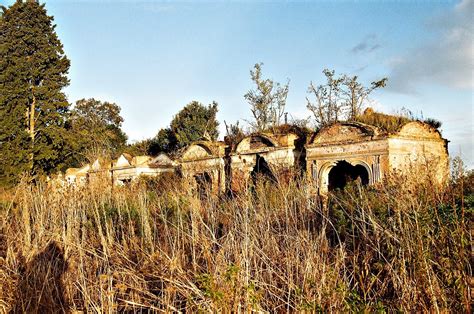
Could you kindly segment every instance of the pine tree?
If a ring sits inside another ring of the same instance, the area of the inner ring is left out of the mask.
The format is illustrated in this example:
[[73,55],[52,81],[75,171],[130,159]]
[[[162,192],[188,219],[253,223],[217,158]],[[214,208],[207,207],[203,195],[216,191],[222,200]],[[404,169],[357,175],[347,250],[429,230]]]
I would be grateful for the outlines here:
[[17,180],[19,174],[26,171],[35,176],[39,174],[48,173],[60,167],[63,160],[67,144],[65,140],[65,119],[69,106],[65,95],[61,90],[69,83],[67,75],[70,63],[64,53],[62,45],[56,34],[52,16],[48,16],[44,5],[32,0],[24,2],[19,0],[8,8],[3,7],[0,19],[0,183],[12,183]]

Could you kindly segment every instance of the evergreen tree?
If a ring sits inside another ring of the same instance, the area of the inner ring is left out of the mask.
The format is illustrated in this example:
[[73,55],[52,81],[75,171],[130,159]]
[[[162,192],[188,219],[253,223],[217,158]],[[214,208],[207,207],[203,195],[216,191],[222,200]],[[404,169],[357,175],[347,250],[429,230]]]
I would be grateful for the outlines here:
[[156,136],[152,140],[149,149],[149,154],[156,155],[160,152],[164,152],[169,153],[176,149],[178,145],[176,137],[170,127],[161,129]]
[[2,14],[0,20],[0,183],[14,183],[21,172],[26,171],[33,175],[51,172],[61,166],[67,150],[67,143],[65,139],[65,119],[69,105],[65,96],[61,90],[69,84],[67,74],[70,64],[64,53],[62,45],[56,34],[52,16],[48,16],[44,5],[32,0],[24,2],[19,0],[8,8],[2,7]]

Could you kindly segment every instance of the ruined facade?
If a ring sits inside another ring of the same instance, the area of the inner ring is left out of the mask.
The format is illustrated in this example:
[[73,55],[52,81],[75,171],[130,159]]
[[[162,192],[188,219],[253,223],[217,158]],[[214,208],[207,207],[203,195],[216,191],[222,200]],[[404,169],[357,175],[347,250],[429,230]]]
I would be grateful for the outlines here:
[[88,174],[90,170],[90,165],[88,164],[80,168],[70,168],[66,170],[64,177],[66,183],[73,185],[82,185],[86,183],[87,181]]
[[110,170],[111,177],[114,184],[120,185],[132,182],[141,176],[157,176],[164,173],[173,172],[176,166],[175,162],[165,154],[162,153],[155,157],[147,156],[131,156],[130,154],[124,153],[119,157]]
[[422,166],[431,170],[437,183],[442,184],[446,180],[448,173],[448,163],[447,142],[436,129],[425,123],[418,121],[413,121],[404,124],[395,132],[387,132],[375,126],[354,122],[339,122],[324,128],[313,134],[307,135],[294,128],[281,133],[256,133],[246,136],[234,145],[228,146],[223,142],[198,141],[185,148],[172,158],[162,152],[157,157],[121,155],[113,164],[98,160],[90,168],[69,169],[65,176],[67,180],[83,178],[88,174],[90,179],[98,173],[106,173],[115,184],[124,184],[134,180],[141,176],[156,176],[166,173],[176,172],[191,182],[193,187],[201,192],[208,191],[215,193],[222,193],[226,191],[241,191],[260,176],[275,180],[285,175],[305,174],[321,195],[332,189],[343,188],[350,180],[358,180],[361,184],[368,185],[376,184],[390,173],[395,172],[403,174]]
[[255,180],[257,176],[265,176],[272,180],[275,174],[283,174],[300,166],[300,161],[304,150],[302,146],[296,147],[300,136],[293,132],[289,132],[285,134],[258,133],[250,135],[242,139],[229,154],[230,171],[228,171],[231,191],[237,191],[242,190],[251,180]]
[[183,177],[189,179],[193,186],[195,188],[201,192],[207,192],[206,190],[217,193],[225,191],[226,182],[225,169],[225,151],[226,145],[222,142],[198,141],[185,148],[178,156],[177,161],[179,165],[178,170]]
[[306,146],[307,174],[316,185],[320,193],[324,194],[331,189],[343,187],[347,181],[347,177],[354,179],[360,179],[363,184],[374,184],[381,181],[383,177],[391,172],[407,173],[414,168],[426,165],[435,175],[435,180],[442,185],[448,174],[448,164],[447,141],[441,137],[439,132],[427,124],[417,121],[406,123],[399,131],[392,133],[384,132],[377,127],[359,123],[338,123],[323,129],[312,137]]

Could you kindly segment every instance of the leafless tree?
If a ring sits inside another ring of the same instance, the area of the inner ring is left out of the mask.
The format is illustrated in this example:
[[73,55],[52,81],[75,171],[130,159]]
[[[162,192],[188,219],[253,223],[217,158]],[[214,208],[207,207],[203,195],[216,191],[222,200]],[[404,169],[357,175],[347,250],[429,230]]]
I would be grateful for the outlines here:
[[378,81],[372,82],[370,87],[365,87],[359,82],[357,76],[351,76],[343,75],[336,77],[334,70],[325,69],[323,72],[326,78],[326,83],[321,85],[315,86],[312,81],[308,89],[308,94],[313,95],[313,101],[307,96],[307,107],[312,113],[318,126],[321,127],[342,120],[354,120],[357,116],[361,114],[362,107],[367,100],[370,93],[379,88],[385,87],[387,78],[384,78]]

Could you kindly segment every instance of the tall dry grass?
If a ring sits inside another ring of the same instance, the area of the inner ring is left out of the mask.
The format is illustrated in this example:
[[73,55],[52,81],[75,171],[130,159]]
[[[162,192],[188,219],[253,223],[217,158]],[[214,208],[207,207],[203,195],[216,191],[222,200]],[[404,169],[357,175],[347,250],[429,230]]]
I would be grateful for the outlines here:
[[257,186],[231,198],[212,195],[202,198],[195,194],[187,182],[177,180],[112,189],[106,182],[92,184],[84,188],[58,190],[42,183],[35,186],[22,183],[12,193],[9,200],[0,204],[0,312],[62,312],[85,311],[89,312],[144,311],[160,312],[191,311],[275,311],[282,312],[307,311],[470,311],[469,277],[473,275],[470,263],[472,251],[472,203],[466,202],[458,183],[444,189],[434,189],[427,179],[417,183],[403,178],[393,178],[376,188],[366,188],[356,185],[330,196],[325,205],[311,193],[311,184],[297,179],[270,185],[262,181]]

